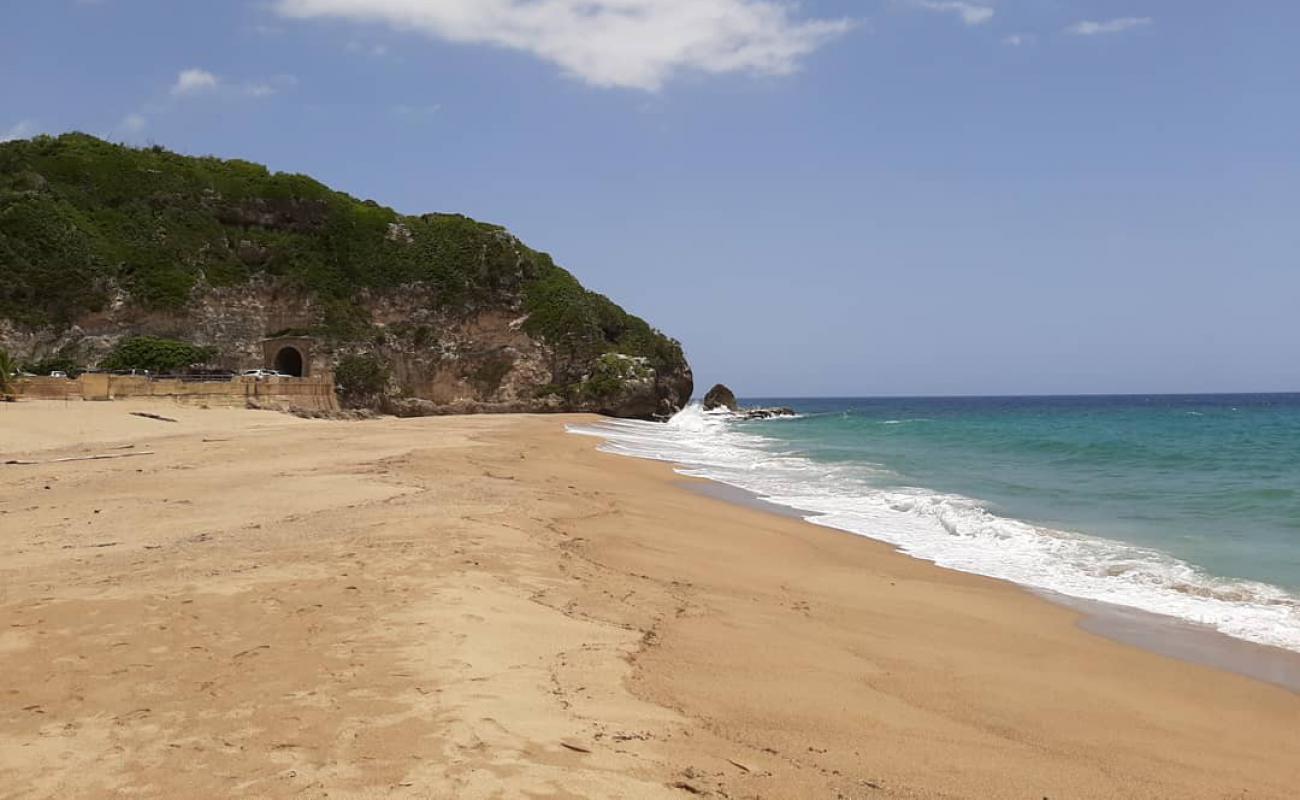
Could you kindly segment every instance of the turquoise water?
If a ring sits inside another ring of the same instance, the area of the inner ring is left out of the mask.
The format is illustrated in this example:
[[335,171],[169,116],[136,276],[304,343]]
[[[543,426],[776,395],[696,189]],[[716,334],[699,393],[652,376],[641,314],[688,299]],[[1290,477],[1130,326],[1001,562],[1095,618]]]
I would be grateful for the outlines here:
[[753,424],[753,429],[818,461],[884,467],[876,479],[884,486],[921,486],[981,499],[998,514],[1057,528],[1074,530],[1158,548],[1223,576],[1259,580],[1300,591],[1300,395],[760,401],[792,405],[807,416],[799,420]]
[[1300,650],[1300,395],[891,399],[749,399],[745,405],[792,405],[801,417],[769,421],[742,421],[689,408],[668,424],[613,422],[587,432],[605,436],[612,451],[678,462],[684,472],[735,485],[804,512],[809,521],[893,543],[903,551],[946,566],[1074,596],[1132,606],[1204,624],[1240,638]]

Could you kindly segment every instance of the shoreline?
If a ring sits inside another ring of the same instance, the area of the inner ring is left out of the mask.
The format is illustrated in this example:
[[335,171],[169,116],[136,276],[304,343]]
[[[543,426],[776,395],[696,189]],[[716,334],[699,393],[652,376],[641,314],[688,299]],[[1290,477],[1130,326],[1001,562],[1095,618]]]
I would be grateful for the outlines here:
[[[1300,653],[1236,638],[1207,626],[1129,606],[1078,598],[1001,579],[979,575],[1017,588],[1032,596],[1078,612],[1077,626],[1082,630],[1152,653],[1228,672],[1280,687],[1300,695]],[[710,479],[682,475],[681,488],[722,501],[806,522],[809,512],[772,502],[751,491]],[[890,544],[865,535],[826,526],[825,530],[866,539],[886,545],[904,557],[914,558]],[[957,572],[921,559],[915,559],[939,569]]]
[[[0,780],[11,798],[175,797],[616,797],[1077,798],[1288,798],[1300,780],[1300,696],[1279,687],[1109,641],[1076,626],[1079,614],[997,580],[937,568],[877,542],[687,491],[671,465],[598,452],[599,442],[565,432],[566,423],[591,424],[589,416],[480,416],[352,421],[305,420],[267,412],[152,405],[176,423],[134,417],[132,403],[45,404],[14,404],[0,418],[0,451],[40,463],[0,466]],[[137,458],[53,463],[53,459],[133,447]]]

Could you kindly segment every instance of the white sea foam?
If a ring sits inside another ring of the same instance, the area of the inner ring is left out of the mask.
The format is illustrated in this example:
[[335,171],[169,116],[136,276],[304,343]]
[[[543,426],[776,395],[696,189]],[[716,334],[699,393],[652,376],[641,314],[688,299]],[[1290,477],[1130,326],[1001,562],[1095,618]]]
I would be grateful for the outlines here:
[[1243,640],[1300,651],[1300,599],[1277,587],[1256,582],[1218,578],[1176,558],[1151,549],[1077,533],[1044,528],[994,514],[971,498],[918,488],[884,489],[877,484],[881,475],[863,467],[822,464],[796,454],[778,451],[779,443],[763,437],[724,414],[707,413],[694,404],[665,424],[612,420],[592,426],[570,426],[570,432],[605,438],[604,451],[677,463],[682,474],[707,478],[748,490],[769,501],[805,512],[809,522],[886,541],[908,554],[953,569],[1003,579],[1073,597],[1125,605],[1206,625]]

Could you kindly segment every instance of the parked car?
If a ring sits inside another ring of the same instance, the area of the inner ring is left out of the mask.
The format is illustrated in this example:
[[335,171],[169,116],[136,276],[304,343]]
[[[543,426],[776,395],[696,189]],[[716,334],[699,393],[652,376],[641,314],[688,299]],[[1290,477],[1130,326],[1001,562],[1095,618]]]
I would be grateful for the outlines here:
[[67,378],[69,377],[66,371],[58,370],[54,370],[49,373],[49,377],[54,378]]
[[254,369],[250,370],[246,370],[240,373],[242,377],[253,378],[257,380],[262,380],[270,378],[288,378],[293,376],[278,371],[266,369]]

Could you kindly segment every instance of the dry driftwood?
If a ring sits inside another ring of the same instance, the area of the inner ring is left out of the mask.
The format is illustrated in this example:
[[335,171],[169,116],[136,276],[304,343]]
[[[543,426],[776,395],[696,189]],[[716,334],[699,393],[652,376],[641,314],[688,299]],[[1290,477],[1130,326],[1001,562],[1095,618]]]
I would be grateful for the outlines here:
[[140,452],[103,454],[59,458],[46,461],[34,461],[13,459],[5,461],[4,465],[35,465],[111,459],[125,458],[150,455],[156,454],[152,451],[144,451]]
[[139,417],[172,423],[177,423],[178,420],[160,415],[147,412],[140,412],[129,412],[131,415]]

